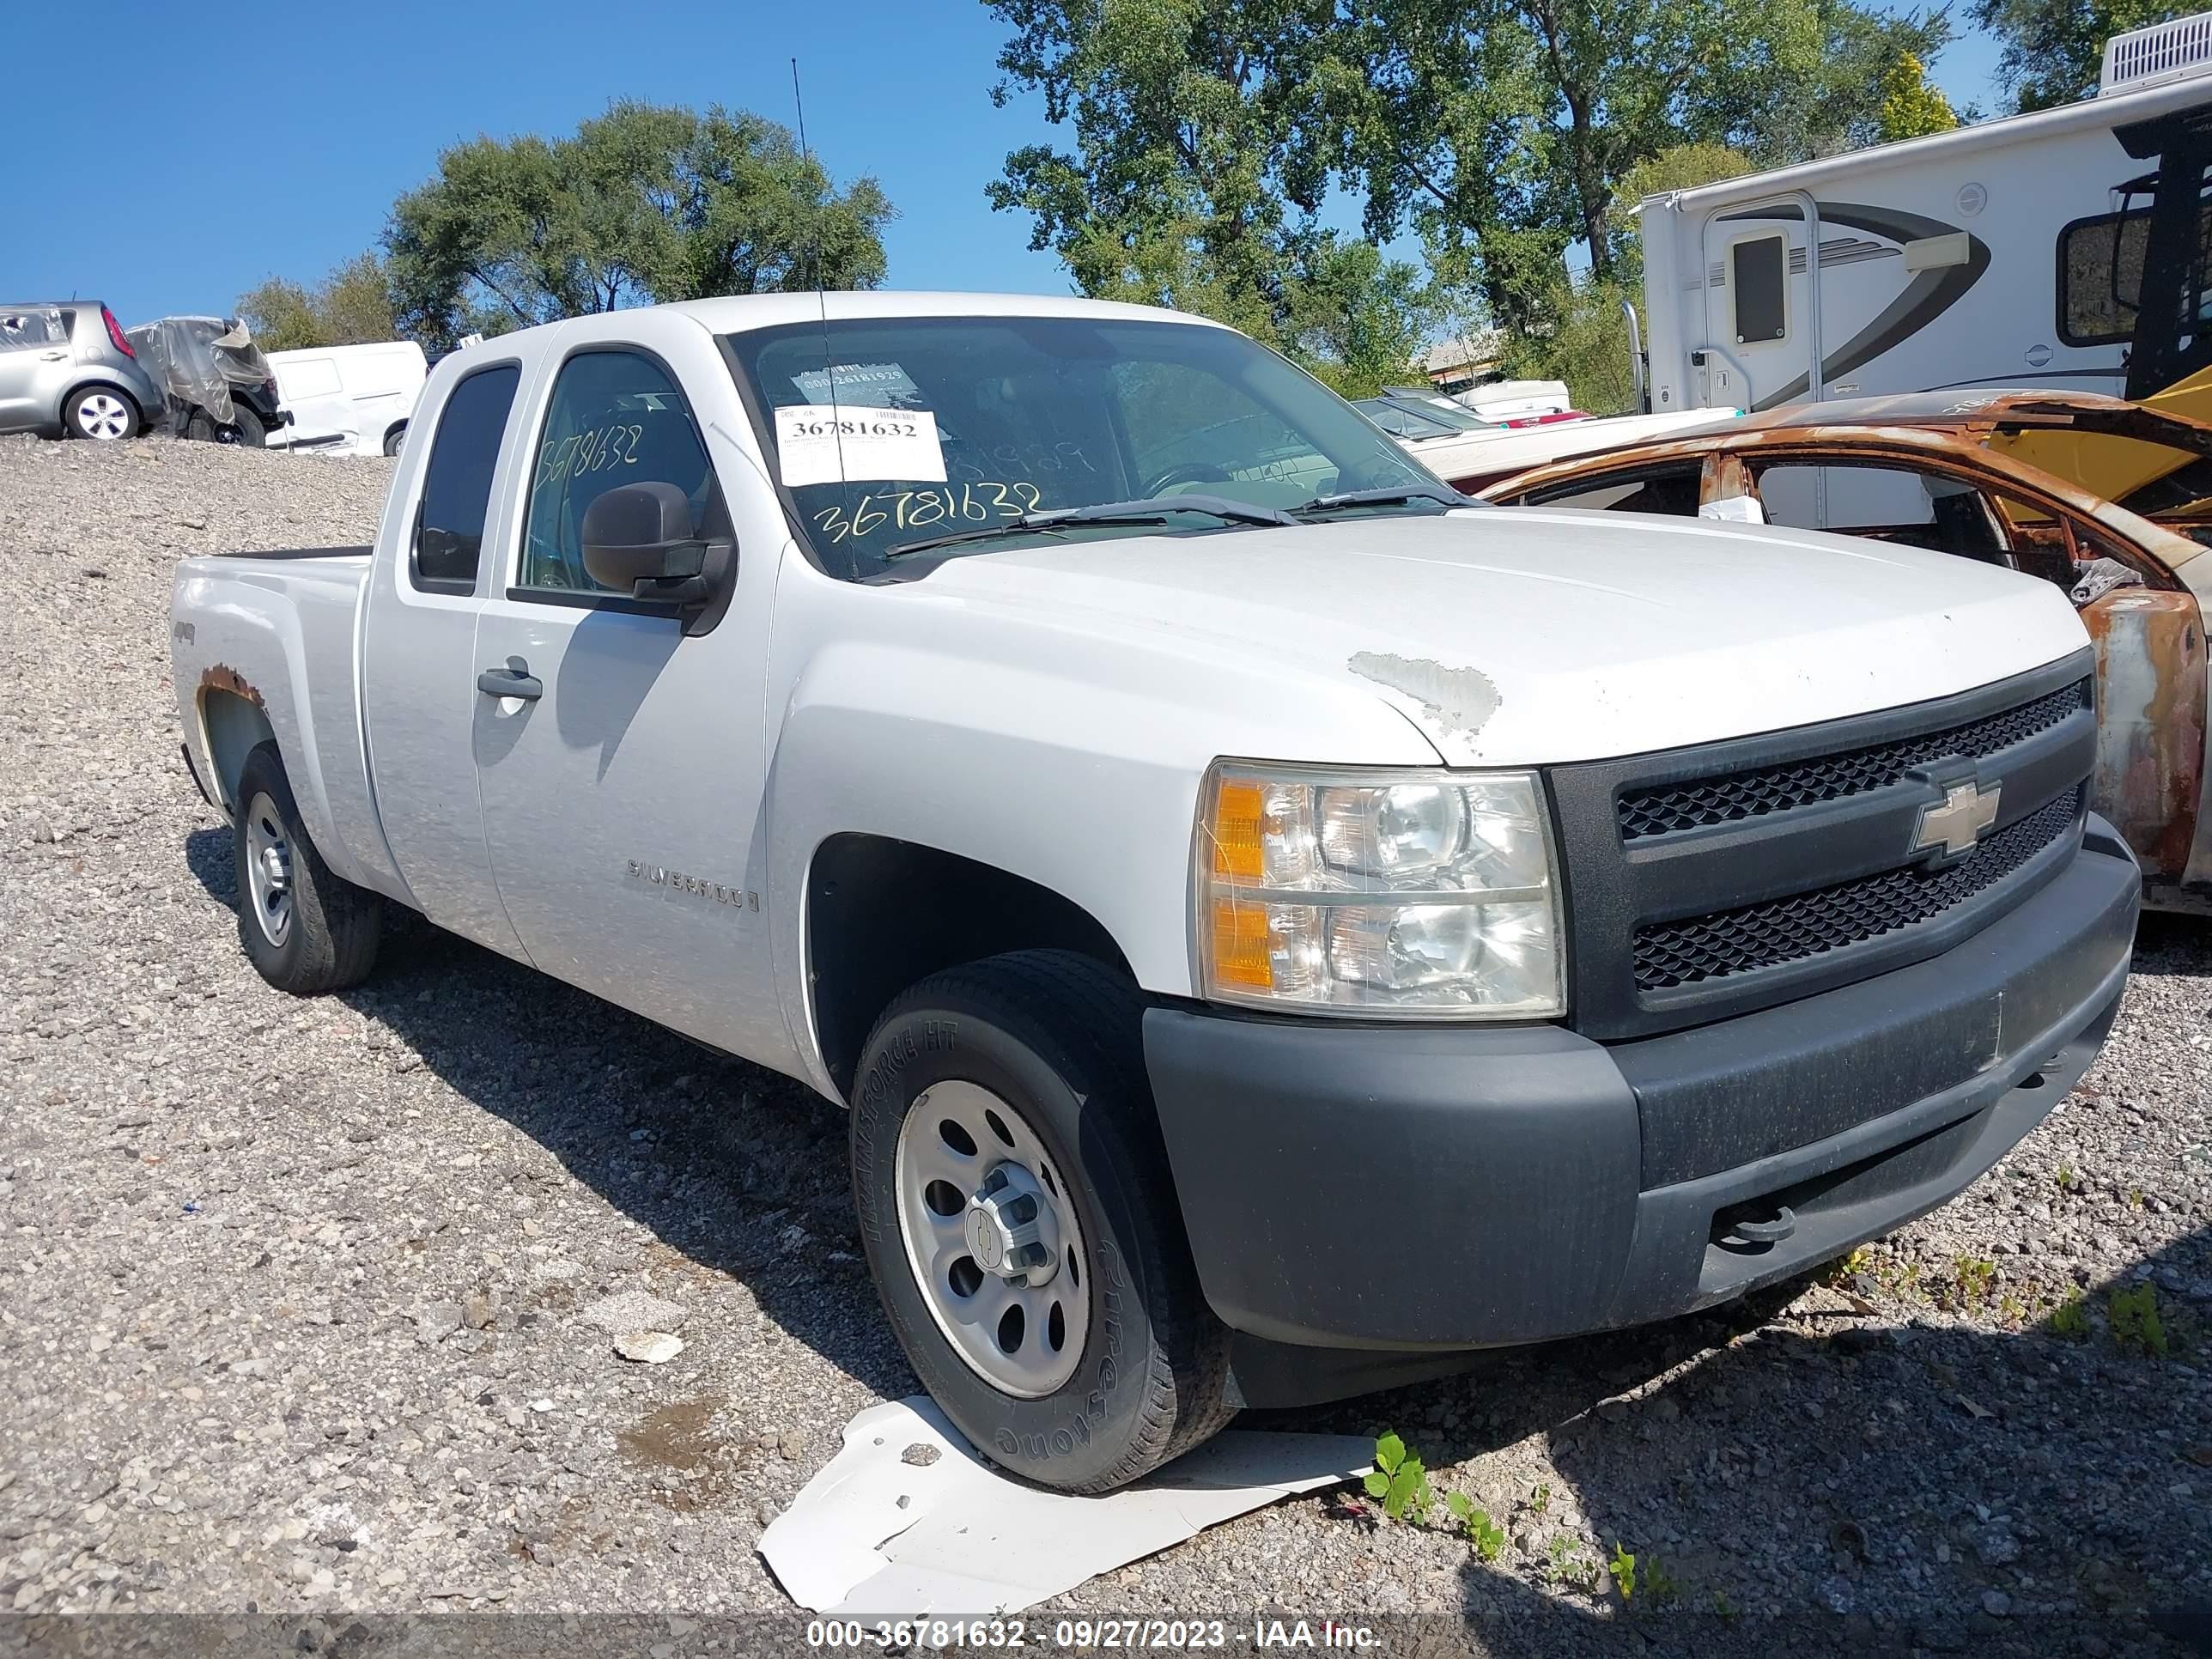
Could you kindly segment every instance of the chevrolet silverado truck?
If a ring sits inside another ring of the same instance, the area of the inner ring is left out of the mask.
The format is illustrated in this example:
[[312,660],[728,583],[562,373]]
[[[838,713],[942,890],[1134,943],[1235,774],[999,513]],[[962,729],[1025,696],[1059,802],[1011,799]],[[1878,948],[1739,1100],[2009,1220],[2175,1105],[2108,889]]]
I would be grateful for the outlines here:
[[856,1225],[885,1312],[917,1376],[975,1444],[1019,1476],[1079,1492],[1111,1490],[1202,1440],[1242,1407],[1306,1404],[1443,1372],[1476,1351],[1664,1319],[1800,1273],[1955,1195],[2047,1115],[2090,1064],[2121,999],[2140,889],[2129,849],[2086,805],[2096,744],[2093,652],[2066,596],[2031,576],[1912,548],[1722,523],[1470,504],[1316,380],[1232,330],[1187,316],[1071,300],[855,293],[722,299],[574,319],[469,346],[429,376],[372,546],[192,558],[175,579],[172,648],[186,764],[234,830],[242,948],[273,986],[310,995],[362,980],[389,905],[848,1104]]

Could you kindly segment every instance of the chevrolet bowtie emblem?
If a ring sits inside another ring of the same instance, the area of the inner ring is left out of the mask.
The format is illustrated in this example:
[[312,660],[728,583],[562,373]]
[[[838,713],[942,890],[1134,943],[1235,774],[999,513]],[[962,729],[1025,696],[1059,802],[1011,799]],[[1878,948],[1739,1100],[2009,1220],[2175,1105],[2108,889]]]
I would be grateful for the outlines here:
[[1940,853],[1939,864],[1954,861],[1973,851],[1980,838],[1995,822],[1999,807],[2002,785],[1992,785],[1984,791],[1971,780],[1946,786],[1942,802],[1923,808],[1911,850],[1915,854]]

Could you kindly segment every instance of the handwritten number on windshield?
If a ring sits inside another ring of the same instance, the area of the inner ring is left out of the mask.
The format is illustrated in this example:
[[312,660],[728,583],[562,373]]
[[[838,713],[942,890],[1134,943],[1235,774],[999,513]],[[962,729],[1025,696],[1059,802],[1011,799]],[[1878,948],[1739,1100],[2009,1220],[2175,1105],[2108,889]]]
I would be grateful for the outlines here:
[[814,513],[814,523],[833,544],[850,538],[866,538],[888,524],[902,530],[953,523],[983,524],[1036,510],[1041,504],[1041,493],[1034,484],[1023,481],[1006,483],[987,480],[939,489],[866,494],[849,507],[836,504]]

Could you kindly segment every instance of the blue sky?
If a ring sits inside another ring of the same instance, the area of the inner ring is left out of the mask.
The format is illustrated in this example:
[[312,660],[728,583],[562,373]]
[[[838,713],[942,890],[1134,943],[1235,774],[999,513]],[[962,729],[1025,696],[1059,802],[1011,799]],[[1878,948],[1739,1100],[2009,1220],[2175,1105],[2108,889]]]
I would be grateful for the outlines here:
[[[1033,98],[997,109],[988,97],[1002,27],[972,0],[847,0],[773,6],[698,0],[477,0],[473,3],[241,4],[215,15],[172,0],[101,6],[97,30],[110,62],[143,65],[136,104],[85,103],[91,82],[82,73],[14,73],[0,107],[0,154],[9,156],[6,228],[0,231],[0,298],[102,297],[130,324],[168,313],[227,311],[240,293],[271,274],[311,282],[374,241],[396,196],[432,175],[440,149],[476,134],[563,133],[617,96],[697,106],[718,101],[791,120],[789,58],[800,58],[811,144],[837,179],[872,171],[902,214],[885,235],[893,286],[1064,293],[1067,280],[1051,255],[1028,251],[1026,216],[991,212],[981,193],[1011,149],[1053,136]],[[1938,64],[1936,77],[1955,100],[1992,105],[1993,46],[1966,40]],[[210,102],[204,109],[163,98],[197,85]],[[218,40],[239,42],[245,63],[216,56]],[[134,141],[114,148],[119,122],[137,124]]]

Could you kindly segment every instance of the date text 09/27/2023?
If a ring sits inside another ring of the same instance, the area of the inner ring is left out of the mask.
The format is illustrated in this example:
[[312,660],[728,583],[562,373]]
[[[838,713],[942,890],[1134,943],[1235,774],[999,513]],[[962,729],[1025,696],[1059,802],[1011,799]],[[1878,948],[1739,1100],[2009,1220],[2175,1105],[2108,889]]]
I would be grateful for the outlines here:
[[1022,1648],[1034,1646],[1071,1650],[1123,1650],[1218,1649],[1369,1650],[1382,1646],[1380,1636],[1367,1626],[1340,1624],[1332,1620],[1254,1620],[1249,1624],[1217,1620],[1121,1619],[1061,1619],[1048,1626],[1007,1618],[964,1620],[924,1618],[903,1620],[815,1620],[806,1628],[811,1648],[902,1650],[916,1645]]

